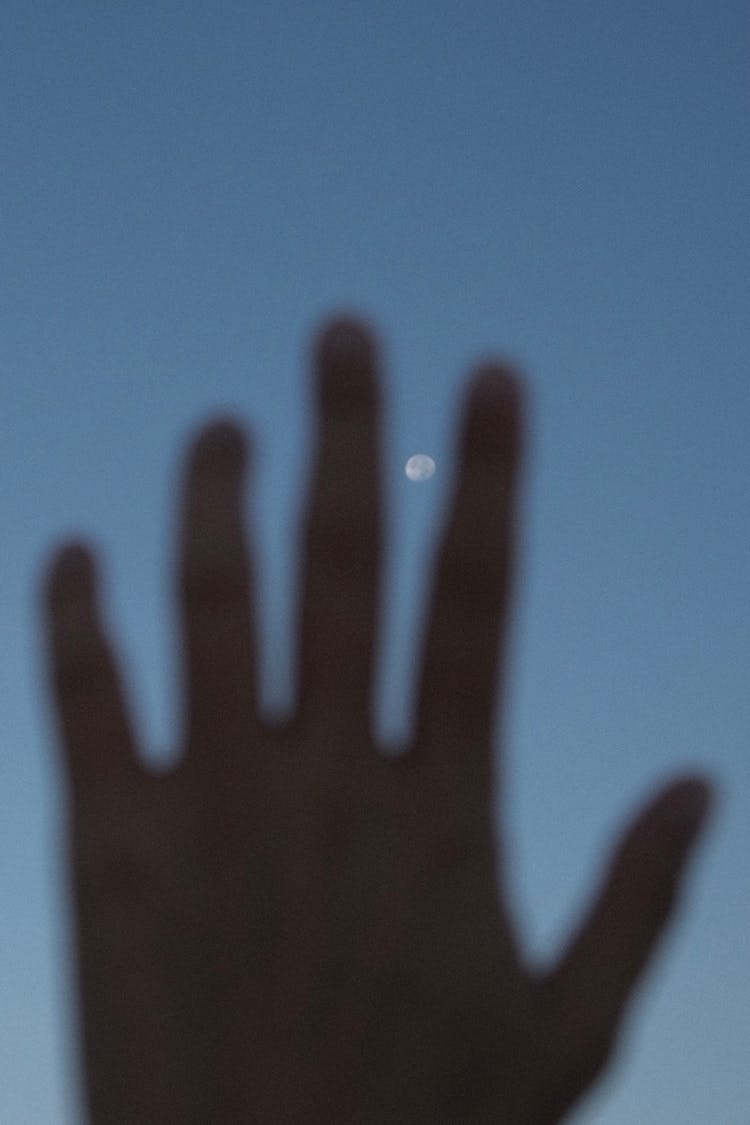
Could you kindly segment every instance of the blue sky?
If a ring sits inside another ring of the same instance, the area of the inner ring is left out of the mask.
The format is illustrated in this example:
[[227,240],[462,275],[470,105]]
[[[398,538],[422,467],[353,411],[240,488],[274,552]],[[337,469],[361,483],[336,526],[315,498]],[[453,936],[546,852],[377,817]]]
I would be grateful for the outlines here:
[[[563,937],[596,881],[615,831],[654,784],[683,767],[707,769],[721,788],[720,810],[687,881],[682,911],[634,1004],[616,1067],[570,1120],[578,1125],[738,1125],[747,1118],[750,1009],[748,856],[750,852],[750,546],[748,154],[750,20],[744,3],[515,0],[495,3],[268,3],[180,0],[5,0],[0,18],[0,514],[0,697],[2,704],[0,859],[0,1119],[19,1125],[78,1122],[60,774],[42,672],[37,580],[51,548],[67,534],[85,534],[102,556],[107,608],[143,736],[156,755],[168,753],[178,722],[170,576],[177,482],[185,440],[207,416],[228,408],[253,429],[258,449],[248,511],[261,553],[266,706],[283,709],[291,694],[296,525],[313,448],[307,358],[311,333],[324,315],[343,308],[363,313],[379,331],[387,371],[382,473],[389,503],[389,552],[377,724],[383,740],[405,731],[432,545],[453,473],[456,417],[470,363],[487,352],[511,356],[527,371],[530,425],[522,499],[521,570],[513,620],[502,809],[510,840],[514,907],[531,955],[545,957]],[[425,485],[408,482],[402,465],[416,451],[433,455],[438,471]]]

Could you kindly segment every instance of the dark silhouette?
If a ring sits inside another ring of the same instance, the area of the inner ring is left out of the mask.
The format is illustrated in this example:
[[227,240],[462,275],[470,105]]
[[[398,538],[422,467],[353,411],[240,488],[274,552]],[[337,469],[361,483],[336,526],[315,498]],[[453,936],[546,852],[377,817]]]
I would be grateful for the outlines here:
[[475,369],[462,421],[460,465],[436,564],[417,694],[413,743],[396,759],[379,754],[368,729],[382,541],[378,467],[379,361],[374,333],[355,317],[339,316],[321,330],[314,349],[320,420],[317,453],[306,517],[296,710],[289,721],[269,723],[259,716],[252,560],[241,512],[247,441],[236,424],[223,418],[201,429],[189,452],[184,489],[177,589],[181,608],[185,711],[179,764],[167,773],[149,769],[140,757],[112,651],[99,619],[94,554],[74,541],[56,551],[44,579],[52,687],[64,750],[86,1100],[93,1125],[297,1125],[308,1124],[546,1125],[561,1120],[609,1060],[626,1003],[673,909],[681,875],[710,803],[710,785],[686,775],[653,796],[618,842],[599,895],[556,966],[542,975],[525,966],[501,892],[491,816],[492,752],[498,677],[512,582],[515,504],[522,439],[522,382],[503,363],[487,361]]

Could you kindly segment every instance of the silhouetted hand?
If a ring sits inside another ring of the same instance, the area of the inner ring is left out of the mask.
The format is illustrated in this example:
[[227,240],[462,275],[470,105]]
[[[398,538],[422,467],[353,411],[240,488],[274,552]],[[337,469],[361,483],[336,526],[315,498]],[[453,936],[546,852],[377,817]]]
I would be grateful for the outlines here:
[[479,364],[466,406],[456,486],[437,560],[415,708],[414,741],[395,759],[380,754],[371,734],[370,713],[382,539],[378,463],[378,360],[372,331],[352,317],[332,320],[315,344],[320,417],[317,454],[305,527],[296,709],[291,721],[270,723],[260,717],[252,568],[242,516],[246,442],[235,423],[220,420],[202,430],[189,453],[183,504],[179,571],[185,711],[178,765],[159,774],[140,757],[112,652],[99,620],[93,554],[76,542],[57,552],[45,579],[52,681],[65,752],[87,1105],[94,1125],[308,1124],[545,1125],[560,1120],[608,1060],[625,1004],[673,908],[681,872],[706,810],[710,788],[698,778],[682,778],[653,798],[619,842],[601,892],[559,965],[542,977],[525,967],[502,894],[492,823],[492,750],[502,642],[511,588],[516,490],[522,430],[520,381],[502,364]]

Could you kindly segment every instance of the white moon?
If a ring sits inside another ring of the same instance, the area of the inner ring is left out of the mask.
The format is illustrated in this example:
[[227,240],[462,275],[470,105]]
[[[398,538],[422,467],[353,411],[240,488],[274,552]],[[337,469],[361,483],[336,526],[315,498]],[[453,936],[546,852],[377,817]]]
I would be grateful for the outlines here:
[[429,456],[425,454],[415,454],[408,459],[405,466],[405,473],[410,480],[417,482],[422,482],[427,480],[434,474],[436,467],[435,461]]

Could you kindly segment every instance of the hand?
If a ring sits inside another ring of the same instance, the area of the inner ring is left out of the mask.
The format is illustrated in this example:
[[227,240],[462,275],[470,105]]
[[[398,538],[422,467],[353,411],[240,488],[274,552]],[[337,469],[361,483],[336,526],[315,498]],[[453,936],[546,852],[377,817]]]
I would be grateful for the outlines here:
[[578,933],[553,970],[541,975],[525,967],[501,891],[492,821],[492,753],[502,641],[511,588],[516,493],[521,444],[522,384],[503,364],[484,363],[476,372],[465,407],[459,473],[437,563],[417,694],[413,740],[401,756],[386,758],[373,743],[369,723],[382,538],[378,470],[378,357],[372,332],[351,317],[330,322],[317,341],[318,448],[305,529],[296,708],[289,722],[271,724],[259,715],[252,563],[241,512],[247,441],[230,420],[205,426],[190,450],[184,492],[177,586],[181,609],[185,712],[179,764],[167,773],[148,768],[139,752],[112,651],[100,622],[93,552],[74,542],[57,553],[45,578],[51,672],[69,790],[70,846],[87,1105],[94,1125],[413,1123],[541,1125],[558,1121],[595,1079],[610,1055],[625,1005],[673,908],[683,866],[707,809],[710,788],[698,778],[680,778],[650,801],[622,836],[601,891]]

